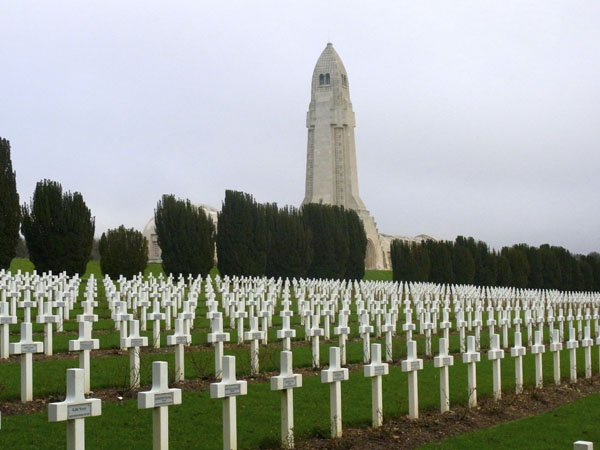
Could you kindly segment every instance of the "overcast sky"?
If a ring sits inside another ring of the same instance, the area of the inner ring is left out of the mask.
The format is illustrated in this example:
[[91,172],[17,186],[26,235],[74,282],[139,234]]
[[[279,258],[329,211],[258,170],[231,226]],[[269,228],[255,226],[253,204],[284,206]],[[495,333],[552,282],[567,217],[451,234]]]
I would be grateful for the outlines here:
[[252,192],[258,200],[298,206],[304,197],[306,157],[306,120],[313,67],[327,42],[332,41],[347,69],[356,121],[356,145],[360,194],[383,233],[411,236],[423,233],[452,240],[458,234],[475,236],[497,248],[519,242],[562,245],[575,252],[600,251],[600,1],[532,1],[304,1],[29,1],[19,0],[0,3],[0,136],[10,140],[21,202],[29,201],[37,181],[46,178],[61,182],[65,190],[80,191],[96,219],[96,234],[122,224],[142,230],[164,192],[220,208],[226,188]]

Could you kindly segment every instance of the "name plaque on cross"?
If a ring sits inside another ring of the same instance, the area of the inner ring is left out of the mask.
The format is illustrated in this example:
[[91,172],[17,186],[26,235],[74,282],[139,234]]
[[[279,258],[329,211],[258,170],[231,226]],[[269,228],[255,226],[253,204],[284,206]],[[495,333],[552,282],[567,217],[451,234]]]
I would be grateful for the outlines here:
[[21,346],[21,353],[35,353],[37,352],[37,348],[36,344],[24,344],[22,345]]
[[95,321],[95,315],[83,315],[83,321],[88,321],[92,322]]
[[344,380],[345,372],[344,370],[339,370],[332,373],[332,380],[335,381],[342,381]]
[[294,330],[283,330],[282,335],[282,337],[286,337],[284,338],[290,337],[294,337]]
[[421,361],[414,361],[410,362],[410,367],[413,371],[416,370],[420,370],[421,368]]
[[0,324],[12,324],[12,317],[1,317],[0,320]]
[[154,398],[154,403],[155,407],[173,405],[174,403],[173,397],[173,393],[164,393],[162,394],[156,394]]
[[374,367],[374,375],[376,376],[380,376],[385,375],[385,367],[383,366],[378,366]]
[[81,341],[80,344],[80,349],[83,350],[92,350],[94,346],[94,342],[92,341]]
[[229,385],[224,387],[224,390],[225,396],[229,396],[240,395],[241,393],[241,388],[239,384],[235,384],[233,385]]
[[222,342],[226,341],[227,336],[224,334],[217,334],[215,337],[215,341],[218,342]]
[[187,344],[187,337],[185,336],[180,336],[176,337],[176,344]]
[[130,342],[132,347],[136,347],[143,346],[143,339],[141,338],[137,338],[135,339],[131,339],[131,341]]
[[297,381],[295,376],[290,376],[292,377],[288,377],[283,380],[283,388],[287,389],[290,388],[295,388],[297,385]]
[[83,404],[79,404],[71,405],[67,407],[67,420],[77,419],[86,417],[90,417],[92,413],[92,407],[90,403],[85,403]]
[[253,339],[257,340],[262,339],[262,332],[252,332],[251,334],[250,332],[251,339]]

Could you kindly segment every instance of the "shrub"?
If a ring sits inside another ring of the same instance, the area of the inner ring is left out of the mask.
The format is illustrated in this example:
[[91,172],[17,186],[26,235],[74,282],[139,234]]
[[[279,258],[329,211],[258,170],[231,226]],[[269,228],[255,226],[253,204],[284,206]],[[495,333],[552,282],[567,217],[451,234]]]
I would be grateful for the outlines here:
[[147,264],[148,256],[148,244],[146,239],[141,232],[133,229],[127,229],[122,225],[118,228],[109,230],[101,236],[99,244],[100,262],[102,273],[113,279],[117,279],[121,276],[130,279],[139,273],[143,273]]

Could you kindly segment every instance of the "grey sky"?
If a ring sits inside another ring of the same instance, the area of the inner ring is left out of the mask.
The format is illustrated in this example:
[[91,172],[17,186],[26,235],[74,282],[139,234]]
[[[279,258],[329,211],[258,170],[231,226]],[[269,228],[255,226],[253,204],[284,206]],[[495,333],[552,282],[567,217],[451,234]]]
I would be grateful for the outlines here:
[[48,178],[60,181],[66,190],[81,191],[96,218],[97,234],[121,224],[142,229],[163,192],[219,207],[226,189],[245,190],[260,200],[297,205],[303,200],[306,157],[306,118],[313,67],[327,42],[331,41],[347,67],[355,116],[360,193],[383,233],[406,235],[425,233],[452,240],[457,234],[472,235],[496,247],[521,242],[537,245],[548,241],[576,252],[600,251],[600,178],[600,1],[389,1],[223,1],[4,1],[0,6],[0,135],[11,140],[21,202],[29,201],[37,180]]

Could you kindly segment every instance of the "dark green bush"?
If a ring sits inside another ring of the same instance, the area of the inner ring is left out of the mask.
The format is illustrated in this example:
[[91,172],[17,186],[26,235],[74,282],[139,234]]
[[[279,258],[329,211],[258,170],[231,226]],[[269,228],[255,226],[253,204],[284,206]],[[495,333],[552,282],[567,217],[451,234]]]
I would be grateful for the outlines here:
[[102,235],[99,242],[100,264],[102,273],[113,279],[117,279],[121,276],[130,279],[139,273],[143,273],[146,267],[148,258],[148,245],[147,240],[142,233],[134,229],[127,229],[122,225],[116,229],[110,229]]

